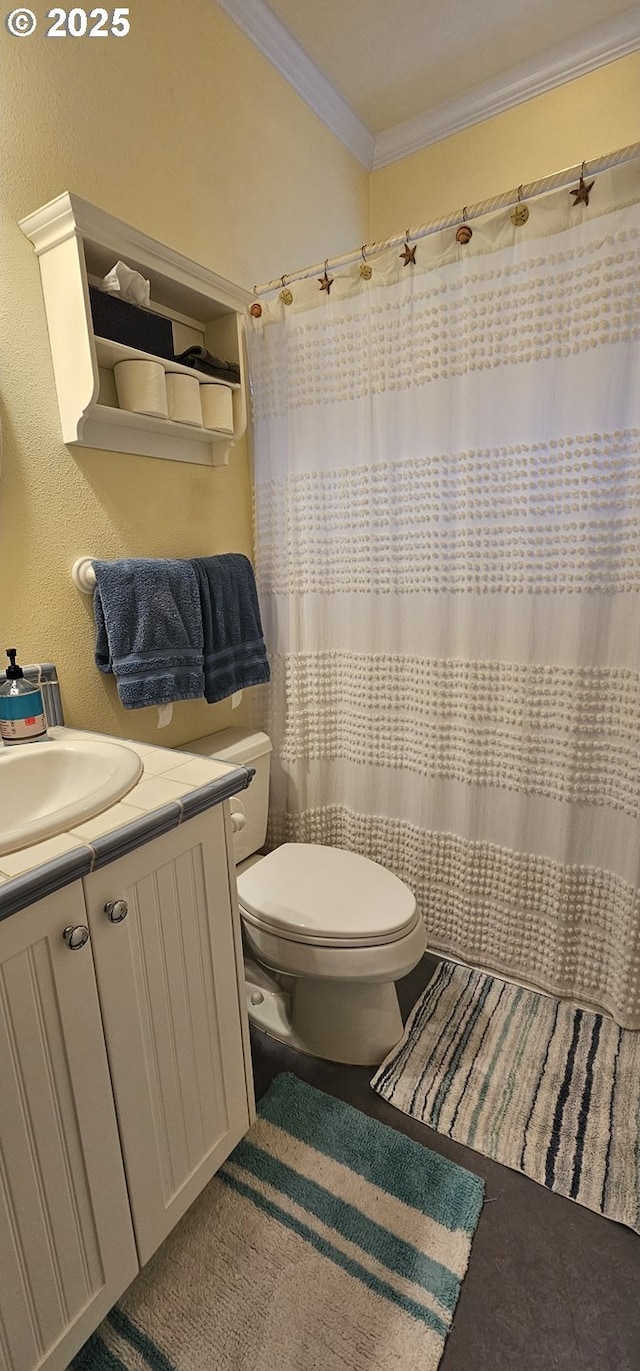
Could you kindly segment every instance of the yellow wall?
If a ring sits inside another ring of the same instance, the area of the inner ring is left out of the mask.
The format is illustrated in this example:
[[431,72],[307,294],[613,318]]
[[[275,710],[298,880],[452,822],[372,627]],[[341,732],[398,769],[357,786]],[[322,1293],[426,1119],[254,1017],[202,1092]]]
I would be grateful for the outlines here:
[[16,221],[67,188],[246,287],[429,219],[640,138],[640,54],[633,55],[369,176],[211,0],[134,0],[130,37],[104,40],[11,39],[0,25],[2,76],[2,240],[0,401],[4,433],[3,469],[0,478],[0,649],[16,644],[23,659],[56,661],[68,723],[171,745],[242,720],[226,703],[177,705],[171,728],[157,733],[155,710],[123,711],[112,679],[99,676],[94,666],[91,601],[75,592],[68,568],[78,554],[182,556],[251,549],[250,472],[246,449],[236,449],[228,469],[209,469],[133,456],[69,449],[62,446],[36,256]]
[[371,241],[381,241],[404,231],[407,226],[417,227],[489,197],[640,140],[640,53],[635,53],[474,126],[373,173],[371,180]]
[[[11,38],[0,24],[2,79],[2,309],[0,393],[4,440],[0,493],[0,648],[17,645],[23,661],[54,660],[58,666],[67,723],[172,746],[242,719],[228,704],[178,704],[170,728],[156,732],[156,710],[123,711],[112,681],[94,668],[92,602],[72,588],[68,571],[77,554],[185,556],[236,550],[251,553],[251,494],[247,451],[236,449],[228,469],[209,469],[141,457],[66,448],[62,445],[36,255],[16,221],[63,191],[70,190],[245,287],[308,262],[342,252],[368,235],[368,175],[211,0],[134,0],[130,37],[107,40]],[[42,29],[46,7],[36,5]]]

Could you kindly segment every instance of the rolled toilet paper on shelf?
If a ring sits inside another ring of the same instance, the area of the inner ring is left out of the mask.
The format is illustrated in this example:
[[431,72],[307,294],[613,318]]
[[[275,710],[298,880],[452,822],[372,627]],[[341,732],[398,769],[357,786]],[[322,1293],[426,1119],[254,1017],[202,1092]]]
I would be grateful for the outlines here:
[[204,383],[200,382],[200,395],[204,428],[232,434],[234,429],[233,412],[233,393],[229,386],[222,383]]
[[122,410],[168,419],[167,391],[164,368],[159,362],[135,359],[118,362],[114,368],[114,372],[119,406]]
[[200,387],[197,377],[169,371],[166,374],[166,382],[168,409],[169,418],[175,421],[199,427],[203,427],[203,418],[200,394]]

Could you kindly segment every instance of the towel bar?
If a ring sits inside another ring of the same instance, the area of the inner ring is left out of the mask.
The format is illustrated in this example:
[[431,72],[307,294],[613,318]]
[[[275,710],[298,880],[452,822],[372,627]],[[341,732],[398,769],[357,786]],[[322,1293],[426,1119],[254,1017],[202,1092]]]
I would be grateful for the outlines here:
[[84,556],[77,559],[74,563],[71,570],[71,579],[78,590],[84,593],[93,593],[96,587],[96,577],[93,565],[94,558],[88,556]]

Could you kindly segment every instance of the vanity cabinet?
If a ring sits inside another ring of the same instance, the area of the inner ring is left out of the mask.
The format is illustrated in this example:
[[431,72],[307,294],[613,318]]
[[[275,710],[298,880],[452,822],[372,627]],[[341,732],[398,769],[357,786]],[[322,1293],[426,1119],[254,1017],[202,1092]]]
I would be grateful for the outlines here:
[[87,928],[82,886],[77,881],[0,924],[0,1366],[3,1371],[30,1371],[41,1366],[61,1371],[136,1275],[138,1266],[90,944],[70,949],[63,938],[63,930]]
[[254,1115],[252,1082],[228,803],[218,805],[0,923],[0,1371],[62,1371],[246,1131]]
[[86,903],[135,1232],[141,1263],[145,1263],[249,1127],[250,1120],[238,979],[223,807],[219,806],[84,879]]

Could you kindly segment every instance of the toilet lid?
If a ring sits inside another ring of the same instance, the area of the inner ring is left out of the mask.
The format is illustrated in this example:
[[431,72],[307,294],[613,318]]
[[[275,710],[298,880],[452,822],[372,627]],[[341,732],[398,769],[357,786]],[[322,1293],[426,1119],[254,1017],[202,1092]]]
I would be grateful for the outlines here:
[[398,939],[416,920],[416,900],[407,886],[390,872],[375,862],[346,850],[311,844],[283,844],[238,877],[238,893],[242,908],[253,919],[281,934],[303,940],[350,944]]

